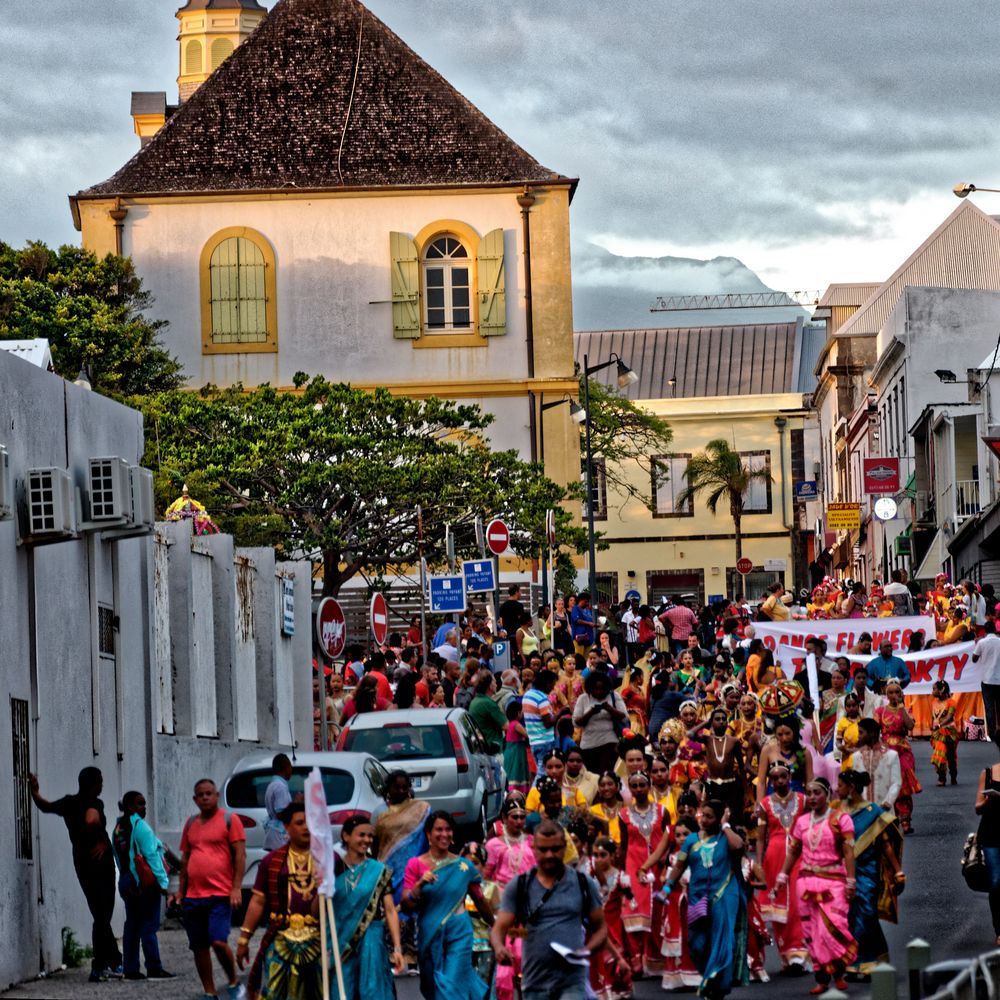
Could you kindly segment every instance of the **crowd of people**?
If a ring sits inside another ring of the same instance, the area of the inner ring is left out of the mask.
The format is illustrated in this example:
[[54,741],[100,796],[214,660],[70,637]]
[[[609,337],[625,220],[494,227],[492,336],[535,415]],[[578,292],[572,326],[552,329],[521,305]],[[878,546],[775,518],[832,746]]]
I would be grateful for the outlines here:
[[[628,998],[638,978],[658,977],[665,991],[692,989],[716,998],[749,981],[767,981],[764,956],[772,946],[784,975],[814,974],[813,994],[864,977],[889,953],[881,922],[897,920],[897,900],[905,885],[903,850],[921,789],[903,694],[910,675],[888,643],[875,654],[863,633],[854,652],[872,656],[865,664],[828,656],[822,638],[807,640],[816,664],[819,701],[809,700],[806,678],[762,644],[740,602],[695,610],[679,595],[654,610],[637,602],[592,609],[587,593],[562,599],[532,616],[513,587],[494,622],[473,608],[424,642],[416,624],[375,652],[349,647],[344,666],[315,677],[318,748],[360,713],[445,706],[466,708],[493,753],[502,754],[508,783],[501,815],[485,843],[457,841],[454,818],[416,797],[404,771],[391,772],[383,811],[350,817],[343,825],[327,951],[340,961],[322,970],[318,886],[302,804],[290,795],[288,758],[279,753],[265,798],[267,848],[234,951],[229,946],[230,919],[240,904],[246,843],[239,817],[221,810],[215,783],[206,778],[193,789],[196,813],[183,829],[180,859],[168,854],[145,819],[145,799],[130,791],[109,838],[96,768],[81,771],[79,793],[51,803],[31,784],[37,807],[66,819],[81,885],[94,915],[94,978],[164,978],[155,938],[171,865],[180,871],[178,902],[205,995],[215,995],[215,963],[222,969],[230,996],[319,998],[326,977],[333,997],[393,997],[395,975],[416,974],[426,998]],[[941,784],[958,781],[954,699],[944,681],[935,685],[930,763]],[[1000,770],[981,777],[977,800],[994,890],[990,900],[1000,938],[1000,780]],[[121,953],[110,928],[115,878],[127,912]],[[979,627],[981,655],[996,660],[1000,642],[990,610]],[[790,605],[775,587],[756,614],[780,619]],[[494,639],[512,642],[510,667],[493,672]]]

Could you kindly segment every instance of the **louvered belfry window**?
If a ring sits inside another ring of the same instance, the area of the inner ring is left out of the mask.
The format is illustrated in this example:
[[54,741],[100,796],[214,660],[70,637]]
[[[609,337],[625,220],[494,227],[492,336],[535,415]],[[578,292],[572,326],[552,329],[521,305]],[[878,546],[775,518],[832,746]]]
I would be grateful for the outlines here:
[[266,284],[265,278],[266,264],[262,250],[251,240],[244,237],[231,237],[222,241],[213,251],[209,267],[211,287],[212,341],[218,344],[245,343],[264,343],[268,340]]

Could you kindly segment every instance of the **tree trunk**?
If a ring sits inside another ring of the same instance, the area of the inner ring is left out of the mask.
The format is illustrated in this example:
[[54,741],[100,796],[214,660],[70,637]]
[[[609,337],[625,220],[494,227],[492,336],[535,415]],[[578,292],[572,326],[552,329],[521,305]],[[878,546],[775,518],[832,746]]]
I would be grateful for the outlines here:
[[736,557],[737,562],[741,559],[743,554],[742,545],[742,532],[741,525],[742,511],[734,504],[732,510],[732,517],[734,524],[734,530]]
[[340,555],[338,551],[323,551],[323,580],[322,597],[336,597],[345,580],[344,576],[340,570]]

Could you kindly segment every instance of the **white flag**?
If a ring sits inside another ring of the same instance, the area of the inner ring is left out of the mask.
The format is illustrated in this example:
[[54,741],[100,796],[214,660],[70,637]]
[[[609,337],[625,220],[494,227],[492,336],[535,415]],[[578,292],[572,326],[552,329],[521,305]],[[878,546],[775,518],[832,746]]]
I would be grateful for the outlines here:
[[335,886],[333,837],[321,774],[318,767],[314,767],[305,780],[304,787],[306,820],[311,836],[311,852],[320,886],[319,890],[322,895],[333,897]]

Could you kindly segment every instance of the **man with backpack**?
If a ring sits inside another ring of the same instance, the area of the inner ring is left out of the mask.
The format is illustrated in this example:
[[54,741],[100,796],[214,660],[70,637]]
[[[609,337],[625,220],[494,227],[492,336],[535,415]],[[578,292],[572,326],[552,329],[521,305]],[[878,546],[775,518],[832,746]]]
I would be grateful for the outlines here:
[[491,934],[491,943],[499,964],[511,964],[512,956],[506,945],[506,937],[516,925],[523,936],[522,967],[522,999],[528,1000],[583,1000],[587,996],[588,958],[605,946],[607,932],[598,887],[594,879],[564,865],[565,832],[556,822],[544,818],[534,833],[533,848],[538,866],[510,881],[505,889]]
[[228,943],[232,911],[242,906],[242,884],[246,861],[245,833],[238,815],[226,813],[219,808],[219,792],[213,780],[205,778],[195,783],[193,799],[200,813],[187,821],[181,839],[182,865],[178,898],[182,905],[183,921],[195,963],[206,997],[216,997],[212,955],[213,951],[227,977],[227,989],[230,1000],[244,1000],[246,992],[238,977],[234,955]]

